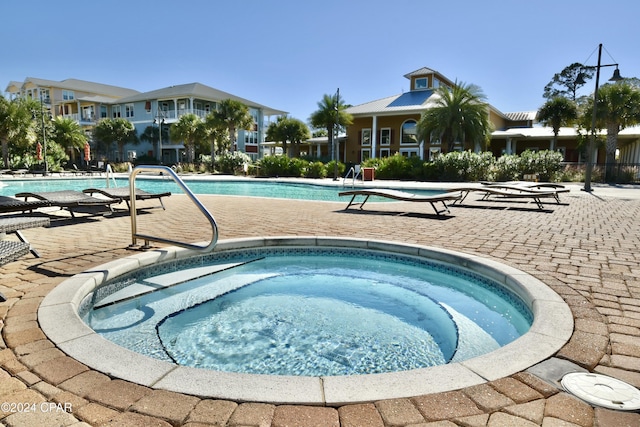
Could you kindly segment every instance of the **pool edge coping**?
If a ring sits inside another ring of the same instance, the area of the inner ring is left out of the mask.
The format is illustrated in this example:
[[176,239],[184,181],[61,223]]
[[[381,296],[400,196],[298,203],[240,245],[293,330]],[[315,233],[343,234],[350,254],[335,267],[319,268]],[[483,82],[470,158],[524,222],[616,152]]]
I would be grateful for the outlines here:
[[271,237],[220,240],[213,252],[279,246],[311,246],[379,250],[432,259],[457,265],[495,280],[521,297],[530,307],[535,317],[529,332],[511,343],[487,354],[461,362],[403,372],[350,376],[309,377],[297,376],[276,376],[220,372],[180,366],[150,358],[119,346],[98,335],[79,318],[78,309],[83,298],[105,281],[156,262],[196,256],[198,251],[173,247],[161,248],[135,254],[94,267],[63,281],[44,298],[38,309],[38,320],[43,331],[56,346],[71,357],[93,369],[111,376],[156,389],[162,389],[201,397],[280,404],[299,404],[335,406],[450,391],[484,383],[517,373],[554,355],[570,338],[573,332],[573,317],[567,303],[547,285],[525,272],[487,258],[439,248],[390,241],[317,236]]

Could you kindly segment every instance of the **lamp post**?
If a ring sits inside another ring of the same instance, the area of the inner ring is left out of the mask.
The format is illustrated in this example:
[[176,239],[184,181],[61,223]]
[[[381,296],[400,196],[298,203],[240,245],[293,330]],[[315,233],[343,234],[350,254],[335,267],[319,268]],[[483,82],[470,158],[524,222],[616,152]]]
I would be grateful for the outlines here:
[[333,140],[334,162],[334,181],[338,179],[338,166],[339,144],[338,138],[339,132],[339,87],[336,93],[336,99],[334,108],[336,115],[336,120],[334,126],[334,136]]
[[46,132],[45,127],[44,110],[44,106],[42,92],[39,88],[39,95],[41,107],[41,123],[42,127],[43,149],[44,172],[44,176],[48,175],[47,155]]
[[162,164],[162,126],[164,123],[164,112],[163,112],[158,108],[157,112],[156,117],[154,120],[154,123],[158,122],[159,132],[158,151],[157,155],[157,159],[160,164]]
[[[616,68],[613,75],[609,81],[618,81],[622,79],[617,63],[611,64],[601,64],[601,55],[603,45],[599,43],[597,64],[595,67],[591,66],[588,66],[584,68],[596,69],[596,75],[593,105],[591,129],[591,133],[587,149],[587,160],[585,174],[585,182],[583,191],[589,192],[593,191],[591,185],[593,165],[593,156],[595,148],[596,130],[596,122],[599,84],[600,70],[603,67],[615,66]],[[584,84],[585,82],[581,72],[576,79],[576,83]]]

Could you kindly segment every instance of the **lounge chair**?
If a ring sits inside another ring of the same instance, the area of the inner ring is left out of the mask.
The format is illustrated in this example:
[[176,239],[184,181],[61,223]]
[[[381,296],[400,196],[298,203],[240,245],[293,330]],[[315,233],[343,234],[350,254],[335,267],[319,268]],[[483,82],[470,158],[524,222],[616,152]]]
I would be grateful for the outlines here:
[[449,192],[462,192],[462,197],[453,204],[462,204],[468,195],[473,192],[483,193],[482,194],[481,200],[489,200],[493,197],[504,199],[530,199],[535,202],[537,206],[540,210],[545,209],[541,199],[548,198],[552,198],[558,201],[558,193],[554,191],[547,191],[528,189],[528,190],[523,187],[507,188],[510,186],[484,186],[480,187],[459,187],[446,190]]
[[559,197],[560,193],[570,192],[570,189],[559,184],[547,183],[530,183],[517,182],[513,183],[498,183],[484,184],[489,188],[501,189],[509,191],[531,193],[544,193],[551,192],[555,194],[555,198],[558,205],[560,201]]
[[[454,202],[462,198],[462,193],[448,193],[432,195],[421,195],[397,190],[387,189],[359,189],[340,192],[338,196],[353,196],[345,209],[346,210],[355,205],[363,209],[364,204],[368,201],[370,196],[377,196],[401,201],[420,202],[429,202],[438,216],[444,213],[450,213],[449,209],[446,203],[448,201]],[[365,196],[365,200],[359,203],[354,203],[356,196]],[[435,203],[441,203],[443,208],[439,210]]]
[[112,204],[116,204],[121,202],[121,198],[97,198],[79,191],[71,190],[63,190],[65,191],[42,192],[27,192],[17,193],[15,197],[22,197],[26,201],[30,198],[48,202],[52,206],[58,207],[69,210],[72,217],[75,217],[75,210],[80,208],[95,207],[101,207],[108,208],[109,212],[113,213]]
[[29,211],[43,207],[47,207],[51,204],[47,201],[40,200],[34,201],[25,201],[17,199],[12,197],[4,196],[0,196],[0,213],[24,212]]
[[36,257],[41,257],[37,250],[33,248],[21,232],[23,229],[39,227],[47,227],[51,224],[49,218],[18,216],[0,216],[0,237],[4,237],[8,233],[12,233],[17,236],[20,242],[4,240],[0,239],[0,265],[13,260],[25,254],[30,251]]
[[[110,198],[118,198],[126,202],[128,208],[130,208],[130,191],[129,187],[118,187],[116,188],[91,188],[83,190],[83,193],[91,195],[97,193]],[[170,196],[171,192],[155,193],[150,193],[140,189],[135,189],[136,200],[143,200],[158,199],[163,210],[166,209],[161,198]]]

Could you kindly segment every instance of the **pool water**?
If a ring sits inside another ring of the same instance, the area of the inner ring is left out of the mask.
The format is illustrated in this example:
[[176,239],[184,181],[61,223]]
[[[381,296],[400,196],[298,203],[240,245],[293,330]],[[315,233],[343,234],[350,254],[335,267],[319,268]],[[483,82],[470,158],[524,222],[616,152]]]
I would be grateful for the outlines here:
[[[347,199],[337,196],[343,187],[321,185],[254,180],[190,180],[185,177],[184,181],[192,192],[196,194],[208,194],[229,195],[276,198],[324,201],[346,201]],[[68,179],[31,179],[27,180],[13,179],[4,179],[0,181],[0,195],[11,196],[21,192],[40,192],[70,190],[81,191],[88,188],[106,188],[106,178],[92,178]],[[152,179],[141,177],[136,177],[136,187],[151,192],[163,192],[182,193],[181,189],[169,177]],[[125,178],[118,178],[110,181],[110,187],[125,187],[129,185],[129,180]],[[410,191],[421,194],[436,194],[442,192],[433,190]],[[375,197],[370,201],[390,201],[387,199]]]
[[148,356],[182,365],[222,371],[277,375],[304,375],[311,376],[364,374],[402,371],[460,361],[493,351],[526,333],[532,323],[532,315],[522,302],[495,283],[475,274],[451,266],[409,256],[348,249],[259,249],[201,256],[181,263],[172,262],[140,270],[107,283],[88,298],[81,313],[84,321],[97,332],[117,344]]

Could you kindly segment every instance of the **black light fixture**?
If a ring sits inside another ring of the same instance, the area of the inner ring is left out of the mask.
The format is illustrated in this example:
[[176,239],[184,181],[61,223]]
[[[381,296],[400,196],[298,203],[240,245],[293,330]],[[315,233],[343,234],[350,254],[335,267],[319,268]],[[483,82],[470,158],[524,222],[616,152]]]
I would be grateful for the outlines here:
[[[611,64],[601,64],[601,55],[603,45],[599,43],[598,52],[598,61],[596,66],[585,66],[586,69],[595,69],[596,73],[595,88],[594,93],[591,130],[591,134],[587,149],[587,159],[585,175],[585,182],[583,191],[590,192],[592,191],[591,184],[593,165],[593,154],[595,147],[595,139],[598,96],[600,69],[604,67],[616,66],[613,75],[609,80],[614,82],[622,80],[619,69],[617,63]],[[576,79],[576,84],[584,84],[585,82],[583,73],[580,73]]]

